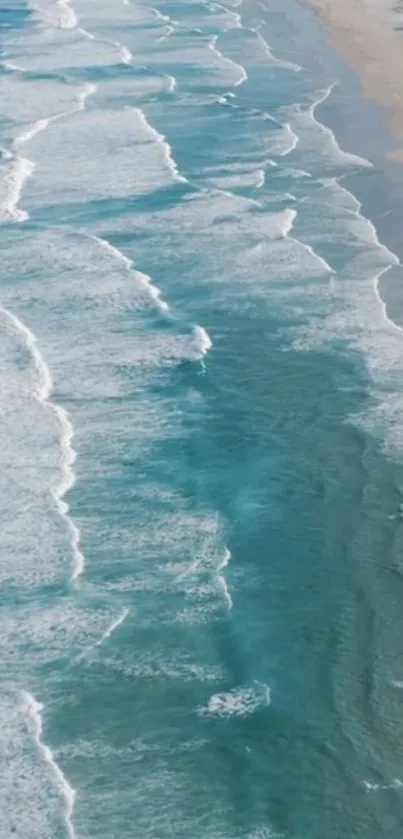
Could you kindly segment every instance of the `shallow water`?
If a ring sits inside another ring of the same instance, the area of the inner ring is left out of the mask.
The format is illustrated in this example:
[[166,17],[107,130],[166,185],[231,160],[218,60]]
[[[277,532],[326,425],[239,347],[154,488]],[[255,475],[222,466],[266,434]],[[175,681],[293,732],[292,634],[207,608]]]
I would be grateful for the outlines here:
[[377,219],[399,206],[398,183],[388,205],[388,168],[381,165],[383,134],[361,149],[360,131],[344,151],[329,126],[352,105],[352,92],[338,76],[310,16],[287,3],[134,2],[40,0],[8,11],[2,38],[0,215],[1,219],[1,583],[1,752],[5,762],[0,789],[1,835],[27,838],[141,836],[243,839],[399,835],[403,796],[400,741],[403,664],[401,653],[402,367],[403,334],[399,327],[401,269],[398,254]]

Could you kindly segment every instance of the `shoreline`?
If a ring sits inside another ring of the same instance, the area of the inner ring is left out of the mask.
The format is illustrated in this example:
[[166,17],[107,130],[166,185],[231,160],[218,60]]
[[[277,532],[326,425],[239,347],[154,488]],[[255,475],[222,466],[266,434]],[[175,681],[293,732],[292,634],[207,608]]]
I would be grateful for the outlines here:
[[299,0],[301,4],[311,8],[321,23],[331,45],[338,53],[357,73],[364,96],[388,111],[388,123],[397,145],[386,150],[385,157],[390,161],[403,164],[403,92],[401,79],[403,78],[403,33],[399,27],[403,25],[403,14],[400,20],[397,13],[392,10],[386,0],[356,0],[354,6],[346,0],[335,3],[330,0]]

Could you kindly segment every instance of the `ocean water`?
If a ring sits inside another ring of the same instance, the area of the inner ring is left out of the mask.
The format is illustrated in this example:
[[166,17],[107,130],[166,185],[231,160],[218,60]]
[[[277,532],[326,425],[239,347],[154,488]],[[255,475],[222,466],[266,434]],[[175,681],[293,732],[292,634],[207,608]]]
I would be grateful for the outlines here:
[[186,839],[319,839],[399,837],[403,812],[402,702],[403,333],[399,325],[401,270],[399,253],[381,233],[395,230],[400,198],[387,194],[391,170],[381,168],[382,128],[370,133],[367,155],[358,118],[349,122],[346,148],[329,126],[366,107],[340,74],[311,16],[289,0],[180,0],[34,0],[2,4],[0,87],[0,420],[1,556],[0,837],[26,839]]

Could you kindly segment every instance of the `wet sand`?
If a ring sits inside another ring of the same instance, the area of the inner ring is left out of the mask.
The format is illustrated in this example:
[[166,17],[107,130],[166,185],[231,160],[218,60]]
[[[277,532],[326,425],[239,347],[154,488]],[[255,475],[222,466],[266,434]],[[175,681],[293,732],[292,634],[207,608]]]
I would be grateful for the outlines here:
[[332,44],[349,64],[358,72],[365,95],[388,110],[390,126],[396,139],[396,147],[389,150],[387,156],[391,159],[403,163],[403,2],[399,2],[392,7],[389,0],[301,0],[313,8],[326,27]]

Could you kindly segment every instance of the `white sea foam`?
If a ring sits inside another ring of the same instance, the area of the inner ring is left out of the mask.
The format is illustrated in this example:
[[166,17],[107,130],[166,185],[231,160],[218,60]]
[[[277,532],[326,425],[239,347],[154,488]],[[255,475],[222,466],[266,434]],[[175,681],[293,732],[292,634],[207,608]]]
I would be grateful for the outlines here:
[[281,234],[283,237],[287,237],[291,231],[297,214],[296,210],[292,209],[286,209],[282,214],[283,221],[281,225]]
[[218,566],[217,573],[217,582],[222,592],[225,601],[229,610],[232,610],[233,604],[226,579],[224,573],[225,569],[228,565],[231,558],[231,553],[227,547],[225,547],[223,554]]
[[95,93],[97,89],[97,85],[93,83],[89,83],[84,85],[83,89],[79,92],[77,97],[78,101],[78,109],[83,110],[85,106],[85,103],[88,97],[89,97]]
[[36,11],[46,25],[61,29],[74,29],[78,23],[77,15],[68,0],[36,0],[30,3],[31,8]]
[[10,150],[8,154],[9,159],[14,156],[11,152],[18,152],[21,146],[31,141],[39,134],[44,131],[53,123],[77,112],[84,108],[87,97],[95,91],[96,86],[92,84],[87,84],[81,87],[57,81],[47,82],[29,79],[25,76],[1,77],[0,82],[0,109],[7,122],[7,126],[3,133],[4,141],[8,143]]
[[50,768],[58,787],[63,804],[63,811],[68,839],[75,839],[75,832],[72,819],[76,797],[76,792],[71,786],[55,760],[52,751],[43,741],[43,725],[41,713],[43,707],[29,692],[23,692],[22,697],[23,710],[27,715],[32,725],[33,738],[39,754]]
[[85,39],[90,41],[111,46],[117,50],[120,56],[121,64],[130,65],[133,59],[133,55],[129,48],[118,41],[96,36],[81,26],[78,31],[83,35]]
[[196,325],[193,329],[193,338],[196,352],[200,358],[204,357],[212,346],[212,342],[208,333],[203,327]]
[[177,81],[175,77],[169,74],[167,74],[167,78],[169,83],[169,88],[168,86],[169,92],[172,92],[176,89],[177,85]]
[[334,82],[319,93],[316,98],[308,108],[297,105],[285,110],[289,113],[291,126],[302,142],[306,158],[311,157],[315,163],[319,151],[319,159],[339,166],[371,167],[373,163],[358,155],[346,152],[340,148],[333,131],[319,121],[316,117],[316,109],[329,98],[335,86]]
[[[396,255],[380,244],[375,226],[361,215],[361,205],[347,190],[333,179],[325,184],[322,192],[316,191],[311,201],[310,212],[315,211],[308,228],[313,232],[306,236],[317,248],[323,238],[332,244],[335,263],[329,291],[330,313],[324,318],[312,322],[297,330],[298,336],[294,346],[304,350],[331,344],[342,336],[365,360],[372,383],[372,405],[349,419],[370,433],[379,436],[389,454],[400,459],[403,445],[401,391],[401,357],[403,349],[403,329],[390,318],[380,294],[379,286],[381,278],[393,268],[397,272],[401,272],[400,262]],[[326,194],[330,188],[332,192],[332,201]],[[318,221],[315,229],[315,217]]]
[[10,162],[0,169],[0,219],[18,222],[24,222],[29,216],[26,211],[19,209],[18,205],[24,185],[28,178],[32,175],[36,165],[29,159],[17,156],[11,159]]
[[297,133],[293,130],[287,121],[283,126],[284,131],[288,142],[286,146],[279,154],[280,157],[286,156],[292,152],[297,146],[299,141],[299,137]]
[[150,10],[153,14],[158,20],[166,21],[166,22],[170,21],[170,17],[169,16],[162,13],[161,11],[154,7],[150,7]]
[[366,780],[363,781],[363,784],[367,792],[375,792],[384,790],[395,789],[399,789],[403,787],[403,783],[399,778],[395,778],[388,784],[372,783]]
[[122,63],[128,65],[132,62],[133,58],[133,55],[129,49],[125,46],[121,46],[121,57]]
[[158,308],[163,312],[169,311],[169,307],[167,303],[161,299],[161,291],[155,286],[154,286],[150,277],[134,268],[132,260],[126,257],[121,251],[110,244],[107,240],[92,234],[82,234],[87,236],[95,242],[96,242],[106,251],[124,265],[131,274],[136,283],[145,288],[150,297]]
[[242,20],[240,14],[229,9],[228,7],[218,3],[208,3],[207,6],[208,10],[211,11],[211,17],[215,25],[220,31],[225,32],[229,31],[232,29],[242,29]]
[[333,274],[334,270],[324,258],[317,253],[311,245],[305,243],[299,239],[290,236],[293,226],[298,214],[296,210],[292,209],[286,209],[283,214],[284,220],[281,231],[284,238],[289,238],[289,240],[295,242],[297,246],[303,248],[315,260],[320,264],[326,274]]
[[[35,169],[35,163],[27,158],[14,155],[9,150],[3,158],[9,161],[0,174],[0,217],[16,222],[22,222],[29,218],[28,212],[21,210],[18,206],[25,183],[32,175]],[[31,140],[41,132],[45,131],[51,123],[68,115],[84,109],[86,99],[95,91],[96,85],[88,84],[77,94],[77,104],[71,110],[59,113],[47,118],[39,119],[27,127],[15,137],[12,145],[15,150]]]
[[[39,210],[41,206],[55,203],[68,208],[70,204],[74,205],[85,194],[87,201],[104,200],[108,197],[119,198],[131,198],[185,181],[173,160],[170,147],[163,136],[150,125],[140,108],[125,107],[121,110],[113,107],[101,109],[86,109],[84,115],[72,114],[63,123],[59,120],[53,124],[52,131],[47,133],[45,143],[43,131],[32,139],[33,149],[32,156],[36,162],[40,187],[37,191],[30,189],[26,201]],[[114,160],[119,161],[119,165],[114,165]],[[70,178],[64,177],[67,170]]]
[[[231,24],[223,26],[223,31],[228,31],[234,28],[239,29],[243,28],[242,22],[242,18],[240,14],[236,12],[230,12],[230,20],[225,22]],[[228,15],[228,9],[223,6],[218,6],[224,13],[224,14]]]
[[218,36],[214,35],[211,40],[209,44],[209,48],[224,62],[233,66],[239,73],[238,79],[234,80],[234,87],[240,85],[246,81],[248,77],[247,73],[244,67],[223,55],[217,47]]
[[218,189],[225,191],[227,194],[231,194],[232,190],[241,189],[259,189],[265,184],[265,173],[263,169],[256,169],[252,168],[244,170],[240,165],[237,171],[233,171],[228,167],[227,173],[209,177],[209,181]]
[[52,118],[45,119],[40,119],[34,123],[17,136],[14,142],[14,147],[17,148],[21,145],[27,142],[31,139],[38,133],[43,130],[47,129]]
[[256,27],[251,29],[256,35],[259,42],[262,47],[265,54],[269,60],[271,64],[279,68],[290,70],[296,72],[300,72],[303,68],[298,64],[281,59],[274,55],[269,45],[261,34],[260,27]]
[[90,651],[96,648],[101,646],[118,628],[125,620],[129,613],[129,608],[124,608],[120,614],[110,623],[102,634],[100,638],[92,644],[84,649],[75,659],[77,662],[83,660]]
[[184,593],[187,599],[192,605],[175,614],[175,621],[190,623],[210,621],[213,617],[222,615],[223,603],[229,611],[233,608],[232,600],[225,576],[225,571],[231,559],[231,553],[225,545],[220,549],[222,542],[222,529],[218,515],[213,515],[208,519],[202,522],[202,529],[197,521],[193,523],[193,546],[189,560],[183,563],[174,563],[169,565],[169,572],[173,575],[175,587]]
[[161,43],[171,36],[175,31],[175,27],[171,25],[168,25],[165,29],[164,33],[157,39],[157,43]]
[[25,72],[25,69],[21,66],[13,62],[5,61],[0,61],[0,66],[7,70],[19,72]]
[[144,112],[141,109],[137,108],[135,110],[142,124],[148,133],[150,137],[154,140],[163,148],[165,160],[173,179],[180,182],[187,182],[187,179],[179,173],[177,165],[172,156],[172,150],[164,135],[157,131],[148,121]]
[[102,645],[104,641],[112,635],[116,630],[124,621],[129,613],[129,608],[124,608],[118,617],[112,621],[96,644],[96,646]]
[[248,716],[258,710],[270,705],[271,699],[271,693],[270,689],[266,684],[256,683],[252,686],[247,686],[236,688],[226,692],[217,693],[211,696],[206,704],[197,708],[197,713],[201,716],[234,717],[241,717]]
[[65,409],[51,401],[53,386],[52,376],[38,346],[37,338],[29,328],[15,315],[5,308],[1,307],[1,309],[11,322],[16,330],[22,337],[32,360],[35,376],[35,394],[38,400],[49,408],[57,418],[60,430],[60,446],[61,450],[60,463],[60,479],[57,485],[51,489],[57,508],[61,517],[65,522],[70,536],[70,545],[73,561],[71,576],[71,581],[75,580],[82,572],[84,568],[84,557],[80,549],[80,532],[69,515],[69,508],[67,503],[62,499],[75,483],[75,476],[72,466],[76,457],[72,444],[73,434],[73,428]]

